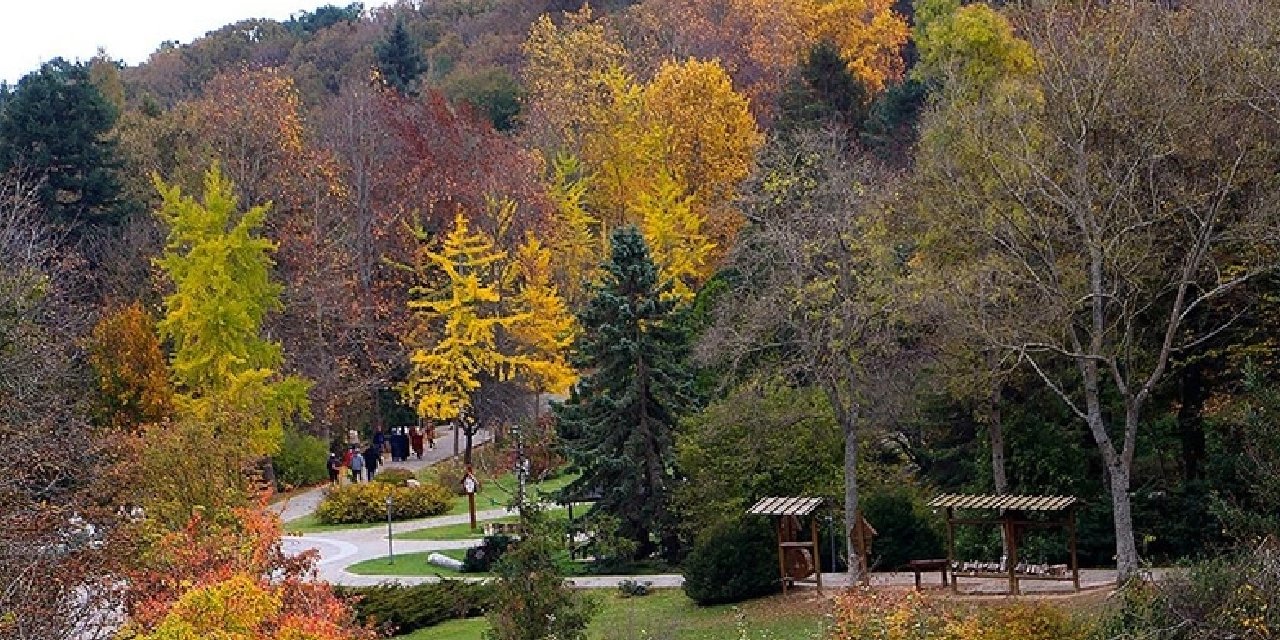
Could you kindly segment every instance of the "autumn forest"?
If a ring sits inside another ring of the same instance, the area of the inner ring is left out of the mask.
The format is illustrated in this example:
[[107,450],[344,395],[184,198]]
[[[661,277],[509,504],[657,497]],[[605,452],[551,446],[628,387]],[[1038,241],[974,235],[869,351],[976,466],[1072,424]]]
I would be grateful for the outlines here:
[[[765,496],[818,496],[824,548],[808,569],[858,579],[941,557],[1005,562],[1012,542],[997,529],[952,530],[929,501],[941,493],[1076,497],[1071,543],[1083,567],[1105,569],[1122,597],[1077,625],[1070,607],[980,612],[848,592],[821,615],[745,637],[882,638],[1268,638],[1280,624],[1280,372],[1280,59],[1280,4],[1270,0],[1096,2],[1091,0],[403,0],[302,10],[287,20],[245,19],[186,43],[164,42],[143,62],[53,59],[0,91],[0,604],[0,638],[362,640],[484,614],[486,638],[640,638],[612,622],[610,606],[565,585],[565,573],[680,575],[689,600],[707,606],[768,596],[781,588],[774,528],[745,510]],[[293,528],[387,526],[450,514],[465,476],[500,488],[521,530],[478,588],[448,581],[384,609],[379,590],[354,592],[316,577],[322,551],[290,552]],[[348,458],[407,424],[441,435],[458,455],[362,478]],[[1016,541],[1028,573],[1068,563],[1065,538],[1038,528]],[[314,522],[283,519],[281,501],[329,480]],[[860,515],[878,530],[865,569],[853,535]],[[588,514],[558,530],[564,504]],[[569,561],[580,538],[593,564]],[[449,611],[425,621],[404,609]]]

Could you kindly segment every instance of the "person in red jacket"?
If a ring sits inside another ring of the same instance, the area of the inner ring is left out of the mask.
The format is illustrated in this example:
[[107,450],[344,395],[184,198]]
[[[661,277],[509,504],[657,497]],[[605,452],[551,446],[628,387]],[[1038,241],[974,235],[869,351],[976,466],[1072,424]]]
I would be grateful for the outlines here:
[[423,430],[420,426],[414,425],[410,431],[410,439],[412,451],[416,458],[420,460],[423,458],[423,453],[424,437]]

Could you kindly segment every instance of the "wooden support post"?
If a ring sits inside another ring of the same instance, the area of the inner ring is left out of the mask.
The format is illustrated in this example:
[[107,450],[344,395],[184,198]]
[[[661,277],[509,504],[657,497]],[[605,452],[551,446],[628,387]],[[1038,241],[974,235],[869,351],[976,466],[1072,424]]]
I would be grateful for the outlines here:
[[822,589],[821,561],[819,539],[817,520],[817,514],[811,515],[811,535],[813,546],[813,556],[815,564],[815,574],[818,592],[821,593]]
[[1008,543],[1008,554],[1006,559],[1009,585],[1009,591],[1010,595],[1019,595],[1019,587],[1016,572],[1017,559],[1018,555],[1017,550],[1016,523],[1015,525],[1012,519],[1012,515],[1006,514],[1003,523],[1004,534]]
[[783,547],[784,537],[783,532],[785,516],[778,517],[778,549],[780,573],[780,578],[782,582],[782,586],[783,594],[786,595],[788,586],[785,557],[785,548]]
[[1070,506],[1068,510],[1069,546],[1073,586],[1075,591],[1080,591],[1079,569],[1077,553],[1077,534],[1076,529],[1075,506]]
[[[947,524],[947,564],[944,570],[944,585],[946,573],[950,571],[955,562],[954,549],[954,515],[952,507],[948,507],[945,512]],[[958,586],[953,573],[950,586],[953,593],[958,593]]]

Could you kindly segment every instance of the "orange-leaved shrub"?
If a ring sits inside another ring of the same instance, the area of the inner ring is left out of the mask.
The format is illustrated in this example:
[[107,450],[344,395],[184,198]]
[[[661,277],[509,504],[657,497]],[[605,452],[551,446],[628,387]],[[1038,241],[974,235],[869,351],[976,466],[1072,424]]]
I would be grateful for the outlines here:
[[217,637],[232,640],[372,640],[377,634],[358,623],[345,601],[336,597],[327,583],[315,581],[315,552],[287,555],[281,545],[282,535],[278,517],[260,507],[236,510],[233,517],[218,519],[204,517],[199,510],[181,530],[157,528],[154,521],[143,521],[132,534],[138,550],[125,577],[125,624],[117,637],[132,640],[179,640]]
[[452,504],[453,496],[449,490],[435,483],[428,483],[415,487],[399,486],[382,482],[369,482],[328,489],[324,499],[315,511],[316,519],[323,524],[370,523],[385,521],[387,517],[387,497],[391,498],[392,520],[403,520],[440,515],[446,512]]

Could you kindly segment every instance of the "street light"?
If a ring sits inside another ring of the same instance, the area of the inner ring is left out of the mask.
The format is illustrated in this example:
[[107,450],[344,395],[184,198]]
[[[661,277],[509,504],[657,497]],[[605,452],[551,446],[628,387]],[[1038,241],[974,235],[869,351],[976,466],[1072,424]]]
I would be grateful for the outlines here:
[[394,564],[394,557],[392,531],[392,498],[389,494],[385,499],[387,511],[387,527],[388,533],[387,538],[388,542],[389,564]]

